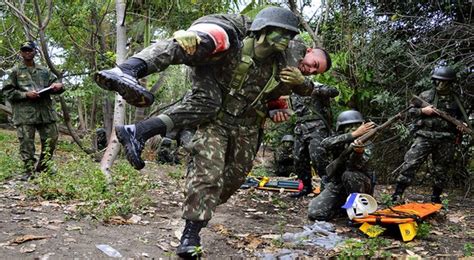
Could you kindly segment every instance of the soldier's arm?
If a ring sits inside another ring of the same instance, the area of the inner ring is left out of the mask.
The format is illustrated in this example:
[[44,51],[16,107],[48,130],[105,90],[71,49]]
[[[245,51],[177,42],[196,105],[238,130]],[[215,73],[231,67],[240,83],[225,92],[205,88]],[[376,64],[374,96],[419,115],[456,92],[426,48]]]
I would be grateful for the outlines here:
[[337,146],[343,145],[344,144],[353,142],[355,139],[355,138],[351,133],[347,133],[345,134],[344,134],[333,136],[326,138],[321,142],[321,146],[324,148],[329,150]]
[[8,77],[7,78],[4,82],[2,90],[6,98],[10,101],[17,101],[27,99],[27,94],[26,96],[27,91],[22,91],[17,88],[17,81],[16,72],[12,71],[8,73]]
[[321,84],[316,85],[316,83],[312,94],[313,96],[322,97],[333,98],[339,95],[339,91],[335,88]]

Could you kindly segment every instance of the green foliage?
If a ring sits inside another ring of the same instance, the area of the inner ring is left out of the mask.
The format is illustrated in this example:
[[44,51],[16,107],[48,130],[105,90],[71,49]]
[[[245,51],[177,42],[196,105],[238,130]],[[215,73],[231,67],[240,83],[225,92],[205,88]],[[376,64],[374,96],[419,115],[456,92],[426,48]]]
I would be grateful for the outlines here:
[[390,241],[387,239],[377,237],[375,238],[371,238],[363,240],[349,239],[345,241],[343,245],[340,253],[337,257],[337,259],[353,259],[361,257],[390,257],[391,253],[383,250],[384,247],[390,245]]
[[381,205],[385,206],[386,207],[390,207],[394,206],[394,201],[393,203],[391,195],[386,193],[382,193],[380,196],[380,201]]
[[442,204],[444,209],[447,210],[449,209],[449,199],[445,198],[447,199],[443,199],[442,202]]
[[92,215],[98,219],[104,221],[108,219],[112,216],[120,215],[125,216],[138,209],[149,204],[150,200],[147,194],[143,192],[149,188],[149,182],[145,176],[141,175],[126,162],[122,162],[116,163],[112,169],[113,186],[108,185],[104,175],[100,170],[98,165],[90,160],[86,155],[76,154],[75,158],[68,160],[66,163],[58,165],[58,169],[56,174],[40,174],[33,182],[35,185],[29,188],[26,192],[31,197],[37,197],[48,200],[58,200],[64,202],[79,201],[81,205],[78,209],[79,215]]
[[13,177],[15,173],[17,174],[21,173],[22,169],[22,163],[19,159],[17,154],[18,152],[18,144],[16,135],[12,132],[0,131],[0,143],[2,144],[2,148],[0,151],[0,163],[1,167],[0,174],[0,181]]
[[266,168],[262,166],[257,166],[253,167],[251,172],[252,176],[256,177],[257,178],[269,176],[269,174]]
[[464,256],[469,257],[473,256],[474,247],[473,243],[469,242],[465,243],[467,244],[464,244],[463,248],[463,252]]
[[422,239],[426,239],[429,235],[430,232],[432,228],[430,224],[425,222],[419,224],[417,228],[417,232],[416,237]]

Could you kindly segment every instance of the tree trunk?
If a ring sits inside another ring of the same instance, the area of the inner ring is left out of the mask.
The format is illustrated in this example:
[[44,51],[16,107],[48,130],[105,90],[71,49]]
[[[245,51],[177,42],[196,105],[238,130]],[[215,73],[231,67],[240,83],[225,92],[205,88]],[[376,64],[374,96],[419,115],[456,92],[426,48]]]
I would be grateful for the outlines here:
[[[125,14],[126,0],[116,0],[116,19],[117,17],[116,26],[117,40],[116,44],[117,58],[117,64],[121,63],[125,60],[126,56],[126,42],[127,40],[126,35],[125,18]],[[104,155],[100,163],[100,167],[102,171],[105,175],[109,184],[112,180],[110,169],[118,154],[120,150],[120,144],[117,139],[114,129],[113,129],[111,137]],[[113,125],[122,125],[124,121],[125,111],[125,102],[120,95],[116,94],[115,97],[115,101],[114,116]]]
[[81,98],[78,98],[77,101],[78,110],[78,114],[79,124],[78,129],[81,131],[85,130],[87,127],[86,128],[85,117],[84,119],[85,113],[83,103]]

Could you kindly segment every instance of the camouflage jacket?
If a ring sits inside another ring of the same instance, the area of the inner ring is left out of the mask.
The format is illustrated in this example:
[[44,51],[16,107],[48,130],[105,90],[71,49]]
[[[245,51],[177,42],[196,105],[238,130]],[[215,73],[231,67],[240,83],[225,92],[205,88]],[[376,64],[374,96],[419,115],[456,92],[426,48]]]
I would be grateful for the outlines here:
[[[326,138],[321,142],[321,146],[331,153],[335,160],[343,151],[347,147],[356,139],[350,133],[346,133]],[[346,170],[355,171],[368,172],[368,163],[370,158],[371,152],[371,145],[366,145],[363,153],[358,153],[352,152],[349,156],[345,162],[345,166]]]
[[[201,23],[214,23],[224,28],[229,37],[230,47],[225,51],[214,53],[215,47],[214,41],[207,34],[198,32],[202,40],[193,55],[189,55],[174,41],[157,42],[160,52],[147,54],[143,53],[146,57],[135,56],[144,60],[153,55],[152,64],[148,64],[149,71],[161,71],[173,64],[185,64],[191,67],[191,78],[194,87],[204,87],[217,84],[224,93],[224,100],[221,110],[226,118],[230,118],[229,122],[239,122],[232,119],[250,119],[257,118],[262,113],[267,113],[266,101],[272,98],[265,94],[256,99],[272,76],[278,81],[278,74],[287,64],[281,53],[277,53],[268,57],[264,60],[253,59],[253,64],[247,72],[246,79],[240,89],[231,89],[229,84],[232,80],[234,68],[241,63],[244,39],[247,37],[250,20],[241,15],[209,15],[196,20],[193,25]],[[297,87],[292,87],[282,84],[275,88],[283,90],[275,92],[276,97],[282,94],[289,94],[288,91],[296,91],[300,94],[310,94],[312,90],[305,86]],[[273,67],[274,62],[278,68],[273,76]]]
[[[415,118],[415,134],[418,135],[430,138],[454,138],[458,131],[454,125],[437,116],[429,116],[422,114],[420,106],[409,109],[409,115],[413,118]],[[436,89],[431,89],[421,93],[419,96],[426,101],[436,107],[436,108],[445,112],[451,116],[462,121],[465,121],[460,108],[455,99],[455,93],[448,95],[439,95],[436,93]]]
[[[33,100],[26,98],[26,93],[33,90],[38,91],[47,87],[57,81],[56,76],[46,68],[39,65],[29,68],[23,63],[12,68],[7,79],[4,83],[2,89],[6,97],[10,102],[12,106],[13,118],[14,125],[27,124],[32,124],[49,123],[57,121],[57,115],[54,110],[52,100],[49,94],[44,93],[37,99]],[[64,90],[54,93],[55,94],[61,94]]]
[[334,88],[319,84],[314,84],[315,89],[319,90],[320,95],[303,96],[293,93],[291,96],[291,101],[292,107],[297,117],[295,133],[299,134],[303,134],[317,128],[318,129],[328,128],[331,124],[330,98],[338,95],[340,93]]

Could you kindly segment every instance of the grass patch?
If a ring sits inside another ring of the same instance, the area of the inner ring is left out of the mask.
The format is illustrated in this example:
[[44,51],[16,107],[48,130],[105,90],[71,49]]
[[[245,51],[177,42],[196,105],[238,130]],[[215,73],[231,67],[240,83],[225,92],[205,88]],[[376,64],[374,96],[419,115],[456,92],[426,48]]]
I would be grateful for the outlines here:
[[82,156],[77,156],[72,160],[58,166],[58,170],[56,174],[40,174],[33,182],[33,187],[29,188],[26,192],[29,197],[38,197],[48,200],[57,200],[61,202],[81,202],[77,212],[79,216],[90,215],[104,222],[112,216],[126,216],[136,210],[150,204],[151,200],[148,195],[144,192],[150,188],[150,183],[145,176],[141,175],[127,163],[123,162],[116,163],[112,169],[113,185],[108,185],[105,177],[100,170],[98,164],[91,161],[87,155]]
[[357,258],[365,259],[366,257],[371,258],[373,257],[378,258],[385,258],[390,257],[391,253],[382,249],[390,244],[390,240],[383,238],[377,237],[375,238],[371,238],[363,240],[349,239],[345,241],[341,249],[340,254],[336,257],[339,259],[359,259]]
[[21,173],[23,163],[19,160],[18,155],[19,144],[15,132],[9,131],[0,131],[0,143],[2,144],[2,148],[0,151],[0,163],[1,167],[0,172],[0,181],[3,181],[12,177],[17,173]]

